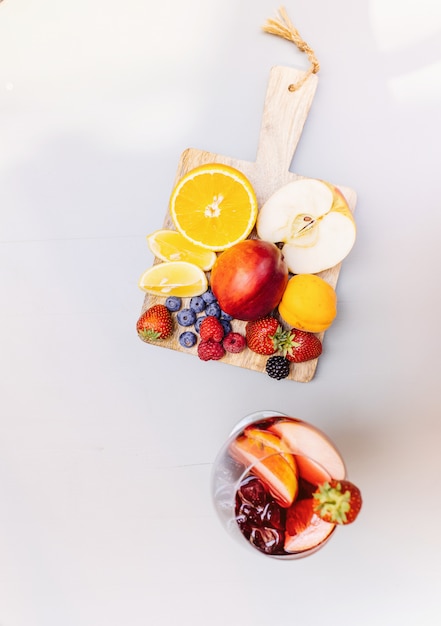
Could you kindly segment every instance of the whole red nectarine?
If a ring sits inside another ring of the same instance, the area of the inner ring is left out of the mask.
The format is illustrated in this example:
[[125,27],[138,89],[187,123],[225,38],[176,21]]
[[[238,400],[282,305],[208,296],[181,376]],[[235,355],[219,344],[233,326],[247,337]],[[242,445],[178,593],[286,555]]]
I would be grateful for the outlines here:
[[216,261],[211,272],[211,288],[219,303],[222,310],[238,319],[248,321],[255,320],[265,316],[277,306],[281,299],[288,281],[288,269],[280,250],[275,244],[255,239],[247,239],[222,252]]

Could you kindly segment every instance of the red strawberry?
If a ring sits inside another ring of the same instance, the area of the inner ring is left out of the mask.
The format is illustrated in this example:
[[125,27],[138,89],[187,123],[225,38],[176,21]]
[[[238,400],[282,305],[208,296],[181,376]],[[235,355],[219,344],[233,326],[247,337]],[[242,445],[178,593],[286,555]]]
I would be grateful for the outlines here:
[[230,353],[239,353],[243,351],[247,344],[246,339],[242,334],[235,332],[230,332],[222,339],[222,344],[225,350]]
[[248,322],[246,326],[246,338],[248,347],[253,351],[262,355],[273,355],[279,348],[280,344],[285,341],[287,333],[284,331],[276,318],[268,315],[267,317]]
[[282,346],[282,351],[288,360],[292,362],[299,363],[318,358],[322,352],[322,344],[319,338],[315,334],[294,328],[288,333],[286,342]]
[[216,342],[220,342],[224,336],[224,329],[219,319],[213,316],[207,316],[202,322],[199,329],[199,333],[202,340],[212,340]]
[[157,304],[146,310],[139,318],[136,326],[139,337],[144,341],[149,342],[164,339],[170,336],[173,331],[173,324],[171,315],[165,305],[161,304]]
[[207,340],[201,340],[198,345],[197,351],[200,359],[205,361],[212,360],[218,360],[222,358],[225,354],[225,350],[220,342],[214,341],[212,338]]
[[318,487],[316,492],[313,494],[314,502],[314,511],[324,520],[328,522],[340,524],[348,524],[353,522],[357,517],[362,505],[362,497],[359,488],[349,481],[345,480],[336,481],[338,480],[331,479]]
[[286,532],[291,536],[302,533],[309,525],[314,514],[313,507],[313,500],[309,497],[308,499],[298,500],[287,510],[286,517]]

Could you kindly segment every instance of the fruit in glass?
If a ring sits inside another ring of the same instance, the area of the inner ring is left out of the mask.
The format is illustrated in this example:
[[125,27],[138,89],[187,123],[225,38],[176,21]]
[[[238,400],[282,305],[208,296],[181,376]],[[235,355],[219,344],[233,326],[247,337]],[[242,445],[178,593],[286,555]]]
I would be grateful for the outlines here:
[[264,554],[281,559],[296,559],[312,554],[324,546],[336,530],[337,524],[322,519],[315,510],[315,495],[319,486],[334,481],[344,481],[346,474],[345,464],[339,452],[331,441],[321,430],[302,420],[271,411],[261,411],[245,418],[237,425],[215,460],[212,475],[212,494],[215,508],[221,521],[230,533],[244,543]]

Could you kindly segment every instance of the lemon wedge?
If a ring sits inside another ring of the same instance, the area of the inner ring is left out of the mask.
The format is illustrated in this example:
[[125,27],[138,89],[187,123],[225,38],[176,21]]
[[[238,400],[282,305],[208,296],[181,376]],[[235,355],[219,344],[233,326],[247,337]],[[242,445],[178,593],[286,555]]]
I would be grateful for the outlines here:
[[157,258],[165,262],[176,261],[186,261],[195,264],[205,271],[209,271],[212,267],[217,258],[216,254],[213,250],[209,250],[193,243],[183,236],[180,232],[168,229],[162,229],[154,232],[147,236],[147,242],[150,249]]
[[203,270],[195,264],[184,261],[173,261],[169,262],[164,262],[154,265],[144,272],[139,281],[138,286],[144,291],[153,295],[166,297],[170,296],[189,297],[200,295],[206,291],[208,286],[207,278]]

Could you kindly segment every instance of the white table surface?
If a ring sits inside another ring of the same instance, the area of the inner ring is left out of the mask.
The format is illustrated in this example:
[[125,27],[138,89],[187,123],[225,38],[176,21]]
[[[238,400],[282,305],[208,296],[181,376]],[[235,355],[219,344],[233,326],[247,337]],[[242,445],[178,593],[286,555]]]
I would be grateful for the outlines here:
[[[318,90],[291,170],[356,189],[358,239],[339,276],[339,318],[325,336],[324,352],[312,383],[274,381],[265,375],[143,344],[134,329],[144,299],[136,281],[152,261],[144,236],[161,227],[180,155],[189,146],[254,161],[268,74],[273,64],[307,68],[307,59],[289,43],[260,31],[265,20],[276,15],[278,4],[267,0],[162,0],[75,0],[2,0],[0,8],[0,626],[281,625],[425,626],[441,624],[440,441],[440,262],[441,4],[436,0],[293,1],[286,3],[288,13],[321,62]],[[322,551],[307,559],[285,563],[254,554],[233,542],[220,526],[210,502],[209,477],[215,455],[236,421],[257,409],[274,409],[308,420],[325,430],[344,454],[350,477],[362,488],[365,504],[358,522],[340,531]]]

